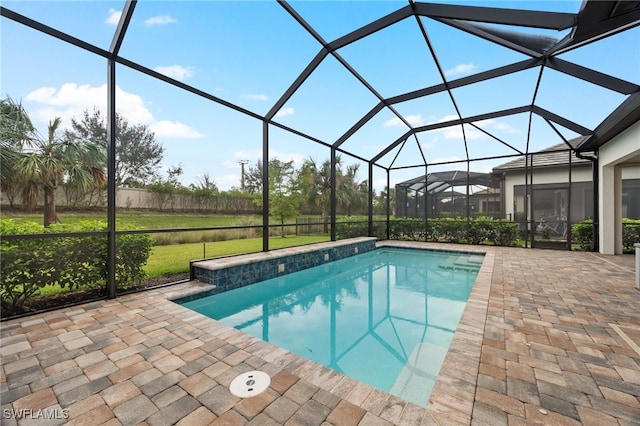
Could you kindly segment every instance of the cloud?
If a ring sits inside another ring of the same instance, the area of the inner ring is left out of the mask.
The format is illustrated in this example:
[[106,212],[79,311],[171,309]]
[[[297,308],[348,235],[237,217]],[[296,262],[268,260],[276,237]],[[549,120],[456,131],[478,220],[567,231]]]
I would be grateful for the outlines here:
[[[234,158],[245,160],[243,159],[254,159],[261,158],[261,151],[236,151],[234,154]],[[236,164],[238,163],[233,163]]]
[[[404,119],[412,126],[421,126],[425,124],[425,119],[419,114],[410,115],[404,116]],[[386,127],[405,126],[404,122],[398,117],[395,117],[391,119],[384,122],[383,125]]]
[[169,15],[164,15],[162,16],[157,16],[151,17],[145,20],[144,23],[145,26],[164,25],[173,23],[177,23],[177,20]]
[[149,126],[151,130],[155,133],[156,137],[163,138],[179,138],[190,139],[203,138],[204,136],[192,128],[182,123],[173,121],[163,120],[154,123]]
[[[298,153],[284,152],[273,149],[270,149],[269,155],[271,159],[277,158],[279,160],[284,162],[293,161],[297,168],[305,162],[305,155]],[[249,160],[251,165],[262,159],[262,149],[253,151],[236,151],[233,156],[239,160]],[[225,167],[235,168],[239,167],[237,161],[225,161]]]
[[111,25],[117,25],[119,22],[122,12],[123,11],[118,11],[112,8],[109,9],[109,14],[106,20],[105,21],[106,24]]
[[173,65],[169,66],[158,66],[153,69],[162,74],[179,81],[183,81],[187,78],[193,77],[194,73],[194,69],[191,67],[186,67],[179,65]]
[[494,124],[494,128],[497,130],[503,131],[504,132],[513,134],[517,133],[521,133],[521,131],[513,127],[507,123],[499,122]]
[[[32,119],[45,126],[51,120],[56,117],[62,118],[62,125],[65,129],[70,126],[72,117],[78,119],[82,117],[85,110],[92,111],[96,107],[106,117],[106,109],[107,89],[106,84],[95,87],[87,84],[81,85],[74,83],[65,83],[59,89],[52,87],[42,87],[29,93],[24,97],[24,101],[38,104],[36,108],[30,110]],[[117,111],[132,124],[146,124],[158,137],[169,138],[203,138],[204,136],[187,125],[179,122],[166,120],[155,121],[152,113],[147,107],[143,98],[138,95],[124,91],[116,86]]]
[[[515,133],[520,133],[520,131],[507,123],[502,122],[495,119],[488,119],[479,121],[472,123],[477,127],[475,127],[470,124],[464,124],[464,134],[467,140],[473,140],[486,138],[490,137],[477,128],[480,128],[490,133],[494,133],[497,131],[514,134]],[[458,124],[453,125],[445,128],[434,130],[434,132],[441,133],[444,139],[453,140],[463,140],[463,135],[462,126]],[[459,119],[457,115],[448,115],[428,123],[429,124],[443,123]]]
[[240,187],[240,174],[239,174],[228,175],[224,175],[220,177],[215,177],[215,181],[219,189],[223,190],[227,190],[233,187]]
[[[271,159],[277,158],[279,161],[286,162],[293,161],[296,167],[300,166],[304,163],[305,157],[302,153],[292,153],[282,152],[272,149],[271,149],[269,153]],[[262,156],[260,154],[260,159]]]
[[420,144],[423,150],[428,150],[436,147],[437,144],[440,138],[436,137],[429,141],[420,141]]
[[268,97],[266,95],[262,94],[243,94],[239,96],[241,97],[241,98],[253,100],[266,101],[268,100]]
[[477,67],[475,64],[458,64],[453,68],[444,71],[444,73],[446,77],[452,77],[456,76],[469,74],[473,72]]
[[294,109],[291,107],[281,108],[276,114],[275,117],[280,117],[280,118],[291,115],[294,115]]
[[[463,135],[462,126],[456,125],[443,129],[442,131],[444,138],[450,140],[463,139]],[[486,136],[485,134],[478,130],[470,126],[466,126],[464,132],[464,136],[466,136],[466,139],[469,140],[479,139]]]
[[451,157],[446,157],[436,158],[432,160],[428,161],[431,163],[440,163],[455,162],[462,161],[462,159],[460,157],[456,156],[449,156]]
[[[51,87],[42,87],[29,93],[24,97],[25,101],[38,103],[44,105],[35,109],[34,114],[35,118],[45,123],[56,117],[62,117],[64,126],[69,125],[72,117],[80,117],[86,109],[90,111],[95,107],[102,111],[106,111],[107,88],[105,84],[101,86],[79,85],[75,83],[65,83],[58,89]],[[144,101],[140,96],[126,92],[116,86],[116,96],[118,100],[118,112],[134,123],[150,123],[153,119],[152,113],[146,107]]]

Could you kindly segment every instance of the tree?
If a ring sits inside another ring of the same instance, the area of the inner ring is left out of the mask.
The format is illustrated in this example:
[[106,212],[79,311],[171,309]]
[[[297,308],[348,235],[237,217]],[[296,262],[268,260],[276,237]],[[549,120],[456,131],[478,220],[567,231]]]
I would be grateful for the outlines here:
[[250,194],[259,194],[262,192],[263,182],[262,178],[263,166],[262,160],[258,160],[255,165],[251,165],[246,168],[245,179],[245,186],[244,190]]
[[204,172],[202,175],[198,176],[197,183],[195,184],[190,184],[191,196],[194,202],[197,206],[198,210],[205,210],[210,208],[216,194],[219,194],[219,190],[214,179],[211,178],[208,172]]
[[176,166],[170,166],[166,173],[168,177],[162,179],[158,174],[156,180],[152,183],[147,185],[147,187],[152,193],[154,202],[159,210],[163,210],[166,206],[166,203],[169,202],[172,209],[175,201],[175,195],[180,191],[184,189],[181,184],[179,178],[183,173],[182,163]]
[[[303,197],[310,206],[314,205],[320,207],[324,225],[324,232],[328,233],[328,217],[331,201],[331,164],[330,160],[325,160],[320,166],[314,159],[310,158],[303,163],[298,175],[298,180],[301,193]],[[336,180],[339,181],[341,159],[338,155],[336,158]]]
[[[35,129],[21,104],[17,104],[7,97],[2,103],[2,110],[10,112],[2,118],[15,121],[2,124],[3,132],[2,139],[7,139],[3,146],[3,158],[9,158],[2,166],[3,172],[10,171],[15,178],[15,184],[22,188],[22,199],[26,209],[32,211],[35,207],[39,191],[42,187],[44,194],[44,226],[47,227],[56,221],[56,191],[59,184],[64,183],[80,188],[88,188],[98,185],[103,185],[105,181],[104,165],[105,161],[104,150],[92,143],[71,141],[58,137],[58,130],[62,122],[59,116],[49,122],[47,137],[42,137]],[[5,133],[4,129],[14,129],[13,133],[9,130]]]
[[377,214],[387,214],[387,193],[389,196],[389,214],[394,216],[395,202],[395,189],[385,186],[383,190],[381,190],[379,195],[374,200],[374,208]]
[[[269,214],[278,220],[281,226],[281,236],[284,238],[286,234],[284,226],[285,220],[288,218],[294,217],[298,214],[300,201],[297,191],[293,161],[283,162],[277,159],[273,159],[269,161]],[[262,206],[262,196],[257,196],[254,201],[257,205]],[[257,162],[261,167],[261,161]],[[253,183],[256,183],[254,179]],[[245,188],[247,187],[245,182]]]
[[201,174],[203,175],[198,176],[197,180],[197,184],[191,184],[190,187],[195,190],[206,190],[212,193],[218,193],[219,191],[214,179],[213,180],[207,171]]
[[9,97],[0,101],[0,188],[7,197],[12,207],[23,186],[14,172],[16,162],[19,158],[19,155],[22,150],[22,146],[34,137],[36,133],[35,129],[26,111],[23,107],[21,103],[15,101]]
[[[158,179],[158,168],[164,154],[164,146],[155,140],[155,135],[145,124],[130,125],[127,119],[116,112],[116,155],[115,176],[116,186],[139,187]],[[97,144],[106,149],[108,145],[106,120],[95,107],[91,115],[86,109],[81,120],[72,119],[71,128],[65,132],[65,136],[71,141],[87,141]]]
[[368,204],[368,186],[367,181],[358,182],[357,175],[359,168],[359,164],[353,164],[346,167],[346,171],[338,173],[339,178],[336,198],[338,203],[345,211],[347,216],[351,216],[353,210],[359,210]]

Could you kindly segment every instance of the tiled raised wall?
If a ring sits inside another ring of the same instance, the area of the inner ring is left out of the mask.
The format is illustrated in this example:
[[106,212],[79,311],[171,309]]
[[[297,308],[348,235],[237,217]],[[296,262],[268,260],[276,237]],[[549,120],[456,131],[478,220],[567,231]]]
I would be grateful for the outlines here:
[[216,285],[211,294],[229,290],[284,275],[370,251],[376,249],[376,238],[357,238],[290,248],[265,252],[195,262],[191,263],[192,277],[202,282]]

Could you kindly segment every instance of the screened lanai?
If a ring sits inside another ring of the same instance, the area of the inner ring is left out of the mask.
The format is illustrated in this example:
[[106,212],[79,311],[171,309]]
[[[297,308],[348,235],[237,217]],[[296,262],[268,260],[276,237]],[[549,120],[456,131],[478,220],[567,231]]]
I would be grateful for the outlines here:
[[[636,1],[245,1],[8,1],[0,4],[0,151],[1,195],[0,224],[0,393],[4,424],[74,424],[261,425],[636,424],[640,423],[640,312],[633,255],[616,256],[630,241],[629,213],[640,208],[634,197],[640,185],[640,3]],[[186,305],[228,291],[223,309],[249,302],[254,310],[237,321],[260,331],[256,336]],[[231,383],[256,369],[271,380],[261,394],[247,398],[234,395]],[[288,285],[266,281],[267,291],[284,293],[280,299],[258,302],[253,284],[270,276],[296,280]],[[392,363],[402,367],[390,390],[364,380],[373,372],[388,372]],[[318,302],[314,333],[287,315]],[[295,268],[320,276],[321,292],[291,273]],[[298,352],[268,338],[279,334],[294,342],[310,342]],[[413,254],[447,258],[429,271]],[[379,260],[382,251],[395,252],[404,265]],[[311,355],[320,348],[336,363],[320,364]],[[402,217],[404,187],[414,217]],[[353,363],[366,374],[356,377],[340,370]],[[364,252],[373,258],[370,268],[362,268]],[[471,273],[461,287],[452,276]],[[242,286],[249,296],[230,292]],[[276,323],[293,327],[282,333]],[[565,250],[536,249],[545,245]]]
[[[468,176],[490,173],[493,168],[514,158],[527,157],[558,143],[592,161],[595,171],[599,147],[637,122],[640,115],[640,9],[636,1],[489,2],[271,2],[173,2],[117,1],[68,3],[7,1],[2,4],[2,96],[19,101],[44,140],[51,120],[61,117],[60,132],[65,134],[98,110],[105,127],[105,187],[92,206],[107,227],[73,232],[77,240],[98,239],[107,254],[105,290],[111,298],[117,294],[118,237],[152,234],[156,241],[178,232],[190,235],[245,227],[262,240],[259,251],[274,249],[273,232],[296,225],[295,218],[273,215],[275,199],[295,193],[290,189],[274,193],[269,173],[287,161],[306,178],[313,193],[307,208],[325,228],[325,240],[341,239],[340,217],[359,216],[361,235],[374,235],[380,227],[388,229],[394,214],[394,188],[399,183],[458,169]],[[122,211],[144,204],[150,211],[195,209],[177,189],[207,189],[207,182],[224,194],[235,192],[224,211],[257,215],[256,221],[228,226],[152,224],[133,230],[118,225]],[[120,141],[121,119],[150,130],[162,147],[162,158],[144,178],[125,180],[126,154],[137,154]],[[3,234],[3,241],[33,241],[70,236],[65,232],[51,232],[45,235],[16,232]],[[530,161],[520,179],[526,194],[539,172]],[[253,198],[237,201],[247,192],[249,177],[254,176]],[[58,205],[73,206],[69,191],[57,197]],[[590,187],[597,201],[597,173],[589,172]],[[15,195],[3,184],[4,205]],[[533,224],[530,208],[524,205],[521,213]],[[3,183],[10,183],[9,168],[3,165]],[[598,234],[598,213],[593,209],[594,234]],[[58,190],[71,181],[68,173],[61,178]],[[571,179],[569,161],[563,179]],[[3,150],[14,146],[3,137]],[[198,258],[209,257],[205,246]],[[92,140],[86,133],[80,140]]]
[[420,176],[397,184],[395,188],[395,215],[402,217],[438,217],[442,214],[446,214],[451,217],[460,216],[469,216],[473,214],[500,215],[499,180],[488,173],[450,171],[430,174],[424,177]]

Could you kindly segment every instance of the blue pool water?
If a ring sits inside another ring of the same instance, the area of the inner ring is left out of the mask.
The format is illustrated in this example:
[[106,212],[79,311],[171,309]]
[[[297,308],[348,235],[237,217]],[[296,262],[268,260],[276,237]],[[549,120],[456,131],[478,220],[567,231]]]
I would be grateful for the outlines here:
[[483,255],[425,250],[384,248],[262,282],[184,303],[186,307],[378,388],[424,406],[437,376],[483,260]]

